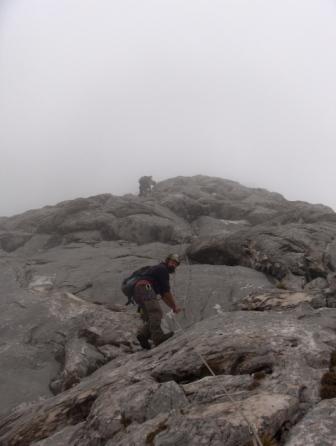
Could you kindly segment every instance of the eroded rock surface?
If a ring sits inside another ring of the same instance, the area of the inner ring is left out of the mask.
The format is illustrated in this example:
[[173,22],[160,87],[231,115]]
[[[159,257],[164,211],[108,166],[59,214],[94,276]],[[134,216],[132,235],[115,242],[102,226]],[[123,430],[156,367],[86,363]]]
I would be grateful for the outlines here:
[[333,271],[333,264],[329,262],[333,254],[333,241],[336,236],[336,226],[330,223],[301,224],[293,223],[276,227],[261,225],[236,232],[232,234],[198,239],[194,240],[187,253],[192,260],[201,263],[236,265],[241,265],[252,268],[265,273],[277,283],[288,289],[301,290],[307,284],[317,278],[328,279],[328,275]]
[[[0,327],[1,331],[0,368],[1,377],[0,384],[1,399],[0,404],[0,413],[7,411],[17,404],[51,396],[51,389],[57,392],[67,388],[111,358],[109,353],[98,351],[88,332],[95,331],[98,338],[103,336],[113,328],[113,335],[106,344],[113,344],[116,349],[115,356],[123,355],[138,349],[134,336],[134,322],[136,314],[108,310],[104,306],[95,305],[69,293],[49,290],[49,285],[44,288],[48,281],[35,281],[36,288],[26,289],[21,287],[22,273],[15,260],[2,257],[1,262],[0,275],[2,287]],[[58,372],[64,375],[58,378],[59,385],[52,384]]]
[[[2,285],[0,322],[1,328],[0,369],[2,379],[0,384],[2,396],[0,403],[0,414],[17,404],[60,392],[75,384],[107,361],[134,351],[132,345],[137,343],[134,334],[139,319],[135,306],[125,307],[126,298],[120,291],[121,279],[130,272],[146,263],[153,264],[164,258],[170,246],[161,244],[143,245],[139,247],[111,242],[104,242],[94,247],[85,245],[70,245],[54,248],[29,258],[20,258],[4,254],[1,259],[0,277]],[[183,326],[189,326],[198,321],[212,315],[235,308],[237,303],[252,291],[268,290],[271,284],[263,274],[247,268],[204,265],[183,265],[171,283],[184,310],[180,321]],[[172,320],[167,317],[164,324],[167,330],[176,328]],[[170,310],[163,304],[164,311]]]
[[[319,384],[322,375],[328,367],[336,340],[336,310],[319,309],[306,316],[285,312],[241,312],[227,313],[201,322],[151,351],[128,356],[122,364],[108,363],[67,391],[44,402],[34,403],[28,408],[18,409],[0,421],[0,440],[7,446],[18,444],[27,445],[50,437],[52,446],[56,432],[63,432],[70,425],[78,426],[68,441],[68,445],[127,444],[147,444],[162,445],[208,443],[212,437],[213,444],[247,444],[251,436],[243,414],[255,425],[261,436],[264,432],[281,437],[314,404],[320,401]],[[218,376],[205,378],[209,373],[198,354],[203,356]],[[233,404],[227,393],[237,402]]]
[[[204,445],[251,446],[252,438],[246,418],[254,424],[261,438],[272,438],[281,446],[301,446],[304,433],[306,445],[334,445],[333,413],[334,387],[321,392],[321,380],[336,361],[336,246],[335,213],[327,206],[288,201],[279,194],[245,187],[232,181],[202,176],[174,178],[157,183],[150,195],[140,198],[130,194],[120,197],[107,194],[73,200],[0,220],[0,394],[0,444],[6,446],[121,446],[138,445],[149,446]],[[175,336],[157,348],[143,352],[134,336],[140,318],[133,306],[124,307],[125,298],[120,291],[121,279],[139,267],[160,262],[171,252],[178,252],[184,259],[172,281],[172,288],[184,310],[176,319],[167,313],[163,323],[164,329],[176,331]]]
[[336,399],[331,399],[329,400],[325,400],[321,402],[304,417],[291,431],[289,440],[286,442],[286,446],[334,446],[336,435],[335,429],[336,415]]
[[331,301],[327,299],[327,297],[319,292],[315,293],[279,290],[273,290],[262,294],[258,293],[252,293],[242,300],[238,305],[239,309],[245,310],[262,311],[284,309],[292,309],[304,304],[309,304],[311,307],[316,308],[332,306]]

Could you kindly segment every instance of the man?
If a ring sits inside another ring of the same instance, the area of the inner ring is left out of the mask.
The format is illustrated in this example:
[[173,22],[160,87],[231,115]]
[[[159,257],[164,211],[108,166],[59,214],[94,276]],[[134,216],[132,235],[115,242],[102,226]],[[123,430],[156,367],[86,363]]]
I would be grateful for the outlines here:
[[163,314],[157,295],[160,295],[165,304],[172,309],[175,314],[179,313],[181,309],[176,303],[175,299],[170,289],[169,275],[175,272],[176,268],[180,265],[180,260],[178,254],[170,254],[163,263],[150,267],[148,271],[136,282],[134,290],[134,300],[139,306],[143,323],[142,327],[138,330],[137,338],[141,346],[145,349],[150,349],[149,339],[151,338],[155,346],[160,344],[172,336],[175,332],[163,333],[161,326],[161,322]]
[[152,178],[152,176],[144,176],[139,179],[139,196],[141,197],[148,196],[151,192],[152,191],[152,187],[156,185],[156,183]]

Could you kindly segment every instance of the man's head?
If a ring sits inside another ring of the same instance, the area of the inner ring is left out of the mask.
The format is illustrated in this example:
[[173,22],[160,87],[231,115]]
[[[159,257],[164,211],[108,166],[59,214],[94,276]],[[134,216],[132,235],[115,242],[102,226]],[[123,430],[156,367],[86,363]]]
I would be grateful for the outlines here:
[[165,260],[169,273],[174,273],[176,268],[180,265],[180,259],[178,254],[169,254]]

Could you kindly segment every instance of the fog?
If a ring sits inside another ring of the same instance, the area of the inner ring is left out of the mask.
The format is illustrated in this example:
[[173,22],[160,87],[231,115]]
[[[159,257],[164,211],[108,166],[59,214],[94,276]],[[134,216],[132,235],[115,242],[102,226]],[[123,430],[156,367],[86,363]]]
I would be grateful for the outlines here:
[[122,194],[137,191],[137,179],[143,175],[152,175],[156,181],[179,175],[203,174],[236,180],[248,186],[261,187],[282,193],[288,199],[323,203],[336,208],[335,188],[336,132],[336,2],[331,0],[37,0],[0,0],[0,184],[1,190],[0,215],[9,215],[67,199],[104,193]]

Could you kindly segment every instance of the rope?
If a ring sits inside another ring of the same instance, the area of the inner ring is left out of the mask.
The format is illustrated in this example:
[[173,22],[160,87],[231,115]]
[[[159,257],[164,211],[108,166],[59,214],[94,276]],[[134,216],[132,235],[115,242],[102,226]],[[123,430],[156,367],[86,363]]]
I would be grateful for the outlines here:
[[[189,298],[191,286],[191,278],[192,274],[191,265],[189,259],[189,258],[186,252],[184,252],[184,255],[188,269],[187,285],[186,288],[185,295],[183,300],[182,309],[184,319],[187,319],[186,310],[187,305]],[[187,238],[187,236],[186,236],[181,243],[179,249],[179,254],[182,258],[182,254],[183,246]],[[193,229],[192,232],[193,234]]]
[[[235,401],[227,390],[223,384],[223,389],[225,394],[229,399],[232,403],[238,406],[238,411],[247,424],[249,429],[250,434],[254,436],[253,440],[254,446],[264,446],[260,438],[256,428],[249,420],[244,413],[240,406],[239,402]],[[217,376],[205,358],[196,348],[191,341],[187,333],[183,328],[176,318],[174,317],[175,324],[182,332],[187,340],[190,341],[192,348],[199,357],[205,366],[213,377]],[[173,312],[170,313],[175,316]]]
[[[249,420],[241,408],[239,402],[235,401],[232,397],[227,390],[223,384],[223,389],[226,396],[232,403],[238,407],[238,411],[247,424],[249,431],[250,435],[253,435],[252,442],[253,440],[253,446],[263,446],[262,442],[255,426]],[[185,311],[186,305],[189,299],[190,286],[191,282],[191,265],[187,254],[185,252],[185,257],[188,268],[188,279],[186,293],[184,298],[183,307],[183,315],[186,320],[186,313]],[[192,342],[190,342],[192,348],[199,357],[204,365],[213,377],[217,376],[216,375],[208,363],[205,358],[195,347]],[[172,315],[176,325],[183,333],[187,341],[191,341],[185,330],[178,321],[173,312],[171,311],[171,315]],[[180,255],[181,253],[183,241],[180,245]]]
[[192,273],[191,266],[187,253],[185,256],[187,265],[188,265],[188,275],[187,286],[183,303],[183,315],[186,320],[187,318],[186,311],[187,303],[188,303],[191,286],[191,277]]

